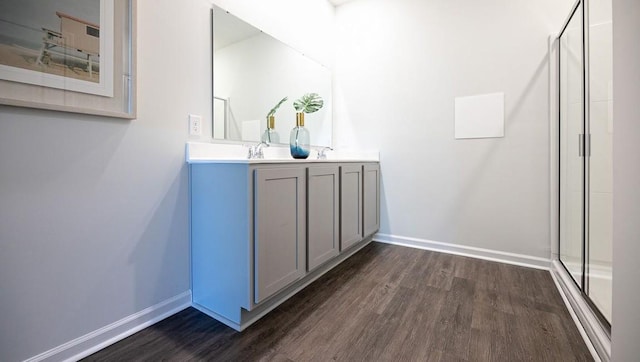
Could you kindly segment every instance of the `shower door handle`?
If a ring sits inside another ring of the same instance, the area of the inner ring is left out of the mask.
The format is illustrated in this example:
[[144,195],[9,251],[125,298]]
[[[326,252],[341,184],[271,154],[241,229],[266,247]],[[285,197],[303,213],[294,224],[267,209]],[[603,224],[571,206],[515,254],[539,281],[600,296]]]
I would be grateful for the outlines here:
[[580,134],[578,135],[579,139],[578,145],[579,147],[579,157],[590,157],[591,155],[591,134]]
[[584,136],[583,134],[579,134],[578,137],[578,144],[579,150],[578,155],[579,157],[583,157],[584,155],[584,151],[583,153],[584,147]]

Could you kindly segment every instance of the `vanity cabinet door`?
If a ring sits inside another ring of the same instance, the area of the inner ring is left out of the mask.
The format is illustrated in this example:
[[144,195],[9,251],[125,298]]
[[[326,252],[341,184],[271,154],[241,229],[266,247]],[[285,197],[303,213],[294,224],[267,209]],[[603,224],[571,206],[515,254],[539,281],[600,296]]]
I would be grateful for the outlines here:
[[308,270],[310,271],[339,254],[339,166],[323,166],[307,168],[307,236]]
[[305,168],[256,168],[254,176],[254,249],[254,303],[258,304],[298,279],[304,276],[306,272],[306,229]]
[[380,222],[380,202],[379,198],[380,192],[380,166],[376,163],[372,163],[363,165],[363,228],[365,237],[372,235],[379,230]]
[[341,251],[363,239],[362,230],[362,164],[349,164],[340,167],[340,229]]

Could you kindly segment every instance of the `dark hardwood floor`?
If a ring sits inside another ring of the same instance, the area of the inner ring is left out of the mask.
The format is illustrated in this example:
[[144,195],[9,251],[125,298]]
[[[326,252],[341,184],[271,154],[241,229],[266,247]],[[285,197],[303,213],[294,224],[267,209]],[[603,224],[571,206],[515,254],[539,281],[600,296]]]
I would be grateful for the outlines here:
[[548,272],[476,259],[376,243],[371,244],[312,284],[240,334],[192,308],[187,309],[86,358],[85,361],[257,361],[540,361],[593,361]]

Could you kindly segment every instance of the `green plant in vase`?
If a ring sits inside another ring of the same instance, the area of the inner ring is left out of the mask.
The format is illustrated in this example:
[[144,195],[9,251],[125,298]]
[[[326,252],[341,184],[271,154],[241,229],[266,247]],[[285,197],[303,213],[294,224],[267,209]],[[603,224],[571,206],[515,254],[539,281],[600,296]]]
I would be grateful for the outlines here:
[[265,131],[261,137],[261,141],[268,144],[275,143],[280,143],[280,139],[278,134],[275,130],[275,114],[279,107],[286,101],[287,101],[288,97],[285,97],[279,101],[268,113],[266,117],[267,122]]
[[304,113],[315,113],[322,108],[324,104],[323,99],[316,93],[307,93],[293,103],[293,105],[296,111],[296,127],[293,128],[290,135],[290,152],[293,158],[298,159],[305,159],[309,156],[310,150],[310,138],[309,131],[304,126]]

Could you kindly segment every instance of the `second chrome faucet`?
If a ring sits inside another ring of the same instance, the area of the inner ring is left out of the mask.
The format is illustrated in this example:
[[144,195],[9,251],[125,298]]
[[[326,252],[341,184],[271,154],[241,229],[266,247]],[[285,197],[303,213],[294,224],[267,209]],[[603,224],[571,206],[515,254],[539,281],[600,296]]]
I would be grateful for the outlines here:
[[269,147],[269,143],[261,142],[256,145],[250,146],[249,145],[248,158],[249,159],[263,159],[264,155],[263,148],[268,147]]
[[327,158],[326,153],[326,151],[333,150],[332,148],[327,146],[322,148],[318,151],[317,159],[322,160],[326,159]]

